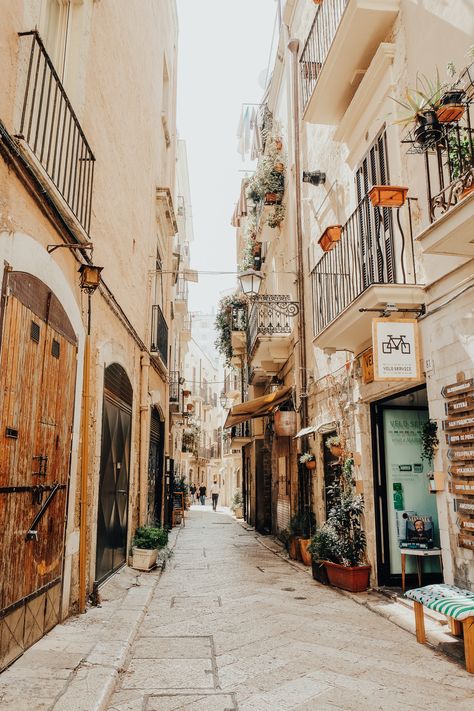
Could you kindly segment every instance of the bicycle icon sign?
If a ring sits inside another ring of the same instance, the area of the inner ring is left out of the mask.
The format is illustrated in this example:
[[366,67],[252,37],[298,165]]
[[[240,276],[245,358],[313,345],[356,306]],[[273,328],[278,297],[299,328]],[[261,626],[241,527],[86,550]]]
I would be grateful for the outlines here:
[[394,336],[391,334],[387,334],[387,340],[382,342],[382,352],[385,354],[392,354],[393,351],[397,351],[404,355],[411,355],[411,344],[406,341],[407,335],[401,334],[398,336]]

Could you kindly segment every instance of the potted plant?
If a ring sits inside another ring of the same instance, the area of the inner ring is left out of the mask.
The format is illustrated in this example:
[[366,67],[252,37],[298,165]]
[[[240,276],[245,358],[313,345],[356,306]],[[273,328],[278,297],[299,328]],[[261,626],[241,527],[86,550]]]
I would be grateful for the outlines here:
[[301,556],[300,551],[299,540],[302,534],[302,529],[301,514],[297,513],[292,516],[289,523],[289,532],[288,549],[290,558],[294,560],[299,560]]
[[237,489],[234,493],[231,508],[236,518],[241,519],[243,518],[243,498],[241,490]]
[[436,78],[433,82],[423,75],[417,75],[416,88],[406,90],[404,100],[390,97],[407,112],[395,122],[408,126],[414,125],[414,140],[421,148],[426,148],[438,142],[442,136],[442,129],[437,114],[441,99],[445,91],[445,86],[441,83],[437,72]]
[[327,534],[327,542],[332,541],[330,551],[330,559],[324,561],[330,584],[352,592],[360,592],[366,590],[369,584],[371,566],[364,563],[366,544],[366,537],[361,525],[360,518],[364,509],[364,502],[362,494],[356,494],[353,478],[353,460],[349,457],[344,463],[340,475],[328,489],[328,495],[333,502],[326,522],[322,527]]
[[138,570],[147,571],[155,567],[159,549],[164,548],[168,541],[168,530],[149,526],[143,526],[136,529],[135,534],[132,540],[132,567]]
[[326,440],[326,446],[333,456],[337,457],[341,457],[343,453],[343,449],[339,435],[334,436],[330,437]]
[[305,464],[306,468],[311,470],[316,468],[316,463],[314,455],[310,452],[305,452],[299,457],[299,461],[301,464]]
[[436,421],[432,420],[428,420],[422,424],[421,439],[422,450],[421,454],[422,460],[426,460],[431,463],[433,459],[434,454],[437,450],[439,446],[439,440],[437,434],[438,429]]
[[324,563],[333,559],[333,551],[337,544],[337,539],[334,530],[327,525],[317,529],[311,540],[308,550],[312,556],[312,574],[314,579],[325,585],[329,584],[327,572]]
[[298,541],[301,560],[308,568],[312,563],[312,556],[310,551],[308,550],[311,542],[311,538],[316,526],[314,512],[306,510],[300,514],[299,522],[300,530],[299,541]]
[[458,122],[464,114],[465,108],[463,101],[465,97],[464,91],[461,89],[448,89],[442,96],[439,103],[439,106],[436,111],[438,120],[441,123],[451,123]]

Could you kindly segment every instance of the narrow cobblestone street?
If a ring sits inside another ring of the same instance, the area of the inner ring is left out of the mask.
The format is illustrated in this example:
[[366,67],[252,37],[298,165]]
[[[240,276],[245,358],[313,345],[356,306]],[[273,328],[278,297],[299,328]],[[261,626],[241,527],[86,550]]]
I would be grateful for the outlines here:
[[332,589],[321,586],[261,545],[253,532],[245,529],[225,513],[194,507],[180,532],[174,554],[156,589],[109,707],[109,711],[177,711],[182,708],[197,711],[263,711],[343,709],[472,709],[474,686],[472,678],[458,665],[429,648],[418,644],[413,636]]

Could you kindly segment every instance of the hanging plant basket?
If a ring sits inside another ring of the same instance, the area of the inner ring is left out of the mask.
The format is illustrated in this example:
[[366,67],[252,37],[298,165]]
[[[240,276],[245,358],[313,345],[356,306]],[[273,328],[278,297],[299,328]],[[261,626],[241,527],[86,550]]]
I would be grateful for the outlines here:
[[264,204],[267,205],[280,205],[282,201],[282,194],[280,193],[267,192],[264,196]]
[[312,470],[316,469],[316,462],[314,459],[306,462],[305,463],[306,468],[310,470]]
[[326,228],[318,241],[318,243],[323,250],[323,251],[327,252],[331,251],[334,247],[340,240],[342,232],[342,225],[334,225]]
[[374,185],[369,192],[369,196],[373,206],[375,207],[398,208],[404,205],[408,189],[409,188],[401,186],[379,185]]
[[336,457],[340,458],[343,454],[343,450],[342,446],[338,445],[331,445],[330,447],[330,451],[333,456]]
[[190,396],[191,395],[191,391],[189,390],[183,390],[183,396],[186,397]]

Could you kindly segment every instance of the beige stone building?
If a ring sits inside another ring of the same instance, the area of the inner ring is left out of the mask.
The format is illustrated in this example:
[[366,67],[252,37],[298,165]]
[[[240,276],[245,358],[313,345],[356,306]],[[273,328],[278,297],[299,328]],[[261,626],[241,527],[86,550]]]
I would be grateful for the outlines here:
[[[338,435],[355,460],[356,489],[364,494],[367,549],[374,584],[400,585],[401,570],[399,541],[406,537],[406,514],[432,518],[435,545],[441,548],[444,579],[470,589],[474,586],[473,525],[472,379],[474,375],[472,312],[474,199],[472,195],[474,154],[472,133],[473,57],[468,54],[474,31],[472,8],[456,3],[445,9],[435,2],[415,3],[405,0],[325,0],[321,3],[290,0],[285,3],[276,61],[260,112],[260,159],[256,170],[264,184],[277,163],[284,163],[284,215],[276,213],[273,198],[257,200],[257,212],[247,205],[255,185],[251,175],[246,200],[239,199],[237,235],[240,255],[261,254],[255,266],[265,277],[260,294],[250,305],[246,357],[249,368],[250,398],[290,386],[299,428],[312,428],[297,439],[275,436],[275,418],[266,417],[248,448],[248,518],[257,526],[278,531],[287,525],[288,514],[311,504],[319,523],[325,520],[331,503],[326,493],[340,464],[325,445],[330,436]],[[425,92],[431,115],[399,124],[404,111],[395,101],[417,88]],[[440,445],[432,459],[421,457],[428,419],[436,421]],[[297,449],[313,452],[318,466],[309,474],[298,466]],[[424,564],[425,581],[439,579],[441,572],[436,556]],[[385,197],[374,186],[407,187]],[[293,317],[281,304],[296,301],[300,314]],[[411,357],[411,371],[403,370],[403,354]],[[373,343],[373,319],[379,334]],[[442,87],[436,86],[437,67]],[[409,560],[407,573],[416,571]],[[447,90],[461,91],[454,98]]]
[[[9,663],[60,619],[83,607],[88,593],[127,560],[131,537],[137,524],[166,521],[166,474],[170,455],[168,406],[169,370],[180,362],[173,330],[172,297],[177,266],[179,206],[175,197],[177,20],[175,2],[95,2],[91,0],[13,0],[2,7],[0,54],[0,339],[0,510],[2,533],[0,579],[0,669]],[[103,267],[99,286],[91,296],[86,289],[91,265]]]

